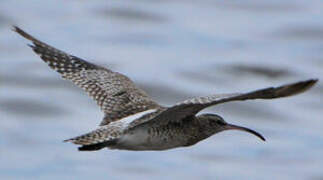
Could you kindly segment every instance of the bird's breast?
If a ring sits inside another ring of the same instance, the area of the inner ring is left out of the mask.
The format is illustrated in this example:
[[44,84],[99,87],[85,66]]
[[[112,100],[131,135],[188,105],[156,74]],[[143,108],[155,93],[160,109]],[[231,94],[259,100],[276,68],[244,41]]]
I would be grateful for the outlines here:
[[192,138],[194,139],[194,135],[195,129],[185,127],[165,125],[166,126],[156,126],[144,127],[138,128],[132,131],[128,132],[119,139],[117,144],[115,148],[119,149],[136,150],[164,150],[179,147],[186,146],[192,142]]

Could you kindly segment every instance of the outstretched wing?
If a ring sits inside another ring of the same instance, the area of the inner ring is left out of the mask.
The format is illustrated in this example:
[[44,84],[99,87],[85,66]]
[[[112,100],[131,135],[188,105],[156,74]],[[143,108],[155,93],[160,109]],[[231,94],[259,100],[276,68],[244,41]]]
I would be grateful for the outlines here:
[[105,114],[104,118],[100,125],[105,125],[109,123],[139,112],[141,112],[158,106],[145,92],[135,86],[135,85],[130,79],[123,75],[100,66],[88,62],[80,58],[66,53],[38,40],[21,29],[15,26],[13,30],[32,42],[34,45],[29,45],[41,58],[45,62],[53,69],[62,75],[63,78],[72,81],[79,87],[83,89],[94,99]]
[[309,79],[311,80],[302,81],[298,82],[277,87],[272,87],[258,90],[247,93],[240,93],[224,94],[214,95],[203,97],[199,97],[187,100],[179,103],[169,108],[162,112],[157,116],[153,119],[146,123],[152,123],[157,122],[166,124],[170,122],[180,122],[187,117],[192,116],[196,114],[203,109],[214,105],[231,101],[239,101],[255,99],[271,99],[285,97],[294,95],[305,91],[313,86],[317,81],[316,79]]

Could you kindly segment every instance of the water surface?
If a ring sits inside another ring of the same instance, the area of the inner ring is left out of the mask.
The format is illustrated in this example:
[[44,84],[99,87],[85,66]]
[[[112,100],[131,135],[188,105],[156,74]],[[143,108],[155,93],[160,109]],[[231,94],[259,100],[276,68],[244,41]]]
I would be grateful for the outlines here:
[[323,26],[322,1],[312,0],[261,1],[257,0],[215,1],[207,0],[194,1],[186,0],[158,1],[136,0],[110,1],[50,0],[46,1],[34,0],[25,1],[11,0],[1,0],[0,5],[0,51],[1,55],[0,80],[0,179],[49,179],[110,179],[227,179],[302,179],[317,180],[323,178],[323,130],[322,112],[323,106],[323,85],[320,81],[312,90],[295,97],[270,101],[254,101],[230,103],[204,110],[222,115],[228,122],[246,126],[261,132],[268,139],[265,143],[246,133],[234,131],[220,133],[192,147],[159,152],[102,151],[94,152],[78,152],[75,145],[61,143],[63,140],[90,131],[98,125],[103,115],[89,97],[83,92],[68,82],[61,80],[58,74],[52,71],[26,46],[26,41],[10,30],[12,25],[17,25],[44,41],[65,51],[128,75],[156,100],[164,105],[170,105],[190,97],[218,93],[247,91],[265,87],[314,77],[323,79]]

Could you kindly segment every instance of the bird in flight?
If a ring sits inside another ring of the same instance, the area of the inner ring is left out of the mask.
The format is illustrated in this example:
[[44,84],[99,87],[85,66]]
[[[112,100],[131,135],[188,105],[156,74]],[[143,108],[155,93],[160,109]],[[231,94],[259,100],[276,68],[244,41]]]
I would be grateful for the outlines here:
[[86,134],[65,140],[65,142],[71,142],[81,146],[77,149],[81,151],[92,151],[99,150],[103,148],[140,151],[147,150],[165,150],[180,147],[185,147],[190,146],[215,134],[227,130],[240,130],[253,134],[265,142],[265,138],[257,132],[248,128],[235,125],[225,122],[221,116],[214,114],[204,114],[196,115],[202,110],[211,106],[232,101],[239,101],[257,99],[271,99],[291,96],[305,91],[313,86],[317,81],[317,79],[311,79],[297,82],[276,87],[271,87],[245,93],[240,93],[218,94],[208,96],[192,98],[176,104],[170,107],[165,107],[160,105],[154,101],[142,90],[137,87],[129,78],[122,74],[86,61],[57,49],[35,38],[18,27],[14,26],[13,30],[33,43],[30,46],[35,53],[54,70],[61,74],[63,78],[71,81],[76,85],[86,91],[90,97],[92,97],[103,112],[104,116],[98,128]]

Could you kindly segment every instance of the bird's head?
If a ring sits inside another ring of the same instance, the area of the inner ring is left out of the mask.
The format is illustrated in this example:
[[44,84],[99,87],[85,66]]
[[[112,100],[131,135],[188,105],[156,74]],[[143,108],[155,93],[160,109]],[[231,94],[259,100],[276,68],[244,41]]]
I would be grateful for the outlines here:
[[265,141],[265,138],[259,133],[255,131],[248,128],[235,125],[227,123],[223,118],[215,114],[204,114],[197,116],[197,117],[203,128],[203,132],[206,133],[206,136],[210,136],[219,132],[226,130],[238,130],[247,132],[252,134],[258,137],[262,140]]

